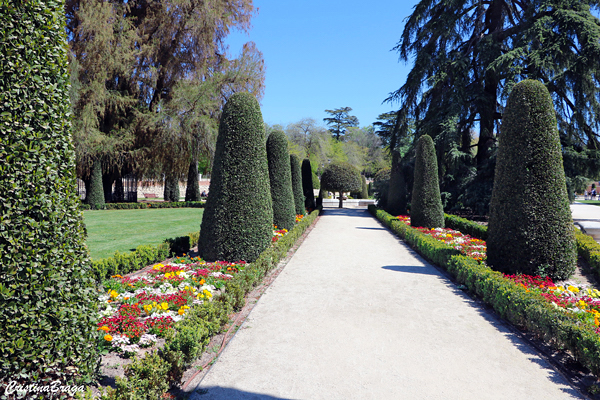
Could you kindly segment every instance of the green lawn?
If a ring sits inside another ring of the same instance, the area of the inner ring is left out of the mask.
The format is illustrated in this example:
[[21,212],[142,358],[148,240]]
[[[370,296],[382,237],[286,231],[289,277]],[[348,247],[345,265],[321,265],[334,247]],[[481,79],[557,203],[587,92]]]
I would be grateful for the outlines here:
[[600,201],[598,200],[576,200],[577,203],[590,204],[598,206],[600,206]]
[[169,238],[180,236],[199,231],[203,212],[202,208],[166,208],[162,209],[114,210],[104,210],[84,211],[84,219],[88,233],[87,243],[92,259],[96,260],[112,256],[116,250],[123,252],[133,250],[139,245],[158,244]]

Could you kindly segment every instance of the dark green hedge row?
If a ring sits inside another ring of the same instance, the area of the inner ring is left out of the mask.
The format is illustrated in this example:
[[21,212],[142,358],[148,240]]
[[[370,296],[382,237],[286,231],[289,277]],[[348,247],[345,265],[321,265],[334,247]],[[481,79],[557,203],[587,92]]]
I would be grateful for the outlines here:
[[479,224],[470,220],[453,215],[445,214],[445,227],[456,230],[461,232],[482,240],[487,240],[487,226]]
[[558,348],[570,351],[577,360],[592,371],[596,375],[600,374],[600,338],[590,326],[581,325],[577,318],[553,307],[548,301],[538,294],[527,291],[499,273],[460,253],[456,250],[436,240],[413,229],[384,211],[370,204],[369,211],[409,244],[435,264],[444,268],[461,284],[465,285],[468,289],[494,308],[499,315],[517,326],[521,326],[534,333],[541,336]]
[[109,210],[132,209],[162,208],[202,208],[205,206],[205,202],[201,201],[193,202],[189,202],[162,202],[134,203],[135,202],[127,203],[105,203],[103,207],[99,208],[94,208],[88,204],[82,203],[80,205],[80,210],[88,210],[92,209],[97,210]]
[[157,398],[168,389],[169,384],[178,385],[184,372],[191,364],[206,348],[211,336],[221,331],[229,319],[229,314],[235,309],[245,306],[245,295],[261,282],[268,272],[276,266],[284,258],[295,243],[316,220],[320,210],[315,210],[308,215],[287,234],[260,254],[256,260],[226,283],[225,292],[214,301],[205,303],[192,309],[186,318],[176,324],[176,329],[167,336],[165,346],[157,353],[149,354],[138,360],[133,368],[129,367],[126,371],[126,379],[117,379],[117,390],[109,389],[108,399],[113,400],[131,399],[133,394],[153,394]]
[[113,257],[91,262],[95,279],[99,282],[103,279],[107,279],[114,275],[124,275],[138,270],[152,263],[161,261],[175,254],[181,254],[189,252],[190,248],[194,247],[198,241],[199,232],[195,232],[181,237],[167,239],[162,243],[158,245],[142,245],[137,247],[135,251],[127,253],[121,253],[117,251]]
[[580,256],[585,260],[593,271],[597,278],[600,279],[600,244],[595,241],[592,237],[577,230],[576,231],[576,242],[578,254]]

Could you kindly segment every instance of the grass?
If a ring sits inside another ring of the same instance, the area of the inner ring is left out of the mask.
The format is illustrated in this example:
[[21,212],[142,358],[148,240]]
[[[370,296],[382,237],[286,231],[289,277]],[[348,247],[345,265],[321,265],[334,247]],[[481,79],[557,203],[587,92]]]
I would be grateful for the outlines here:
[[88,237],[86,242],[93,260],[111,257],[116,251],[125,252],[133,250],[140,245],[158,244],[169,238],[180,236],[199,231],[203,212],[202,208],[165,208],[163,209],[112,210],[84,211],[84,219],[87,229]]
[[600,200],[576,200],[577,203],[590,204],[598,206],[600,206]]

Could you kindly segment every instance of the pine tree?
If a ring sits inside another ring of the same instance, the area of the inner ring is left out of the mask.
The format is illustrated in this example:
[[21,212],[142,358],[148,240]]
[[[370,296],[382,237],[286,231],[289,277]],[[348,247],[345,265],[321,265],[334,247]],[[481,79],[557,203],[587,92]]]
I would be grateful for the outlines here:
[[272,242],[273,211],[269,179],[269,173],[262,116],[257,99],[249,93],[239,92],[231,96],[225,105],[220,123],[209,194],[203,215],[198,246],[200,256],[208,261],[220,260],[253,262]]
[[576,261],[576,251],[573,225],[566,187],[561,146],[552,99],[546,87],[540,81],[526,80],[515,85],[508,100],[502,125],[494,185],[491,202],[487,244],[487,261],[490,266],[503,272],[550,276],[554,280],[565,280],[574,272]]
[[417,227],[422,227],[433,228],[444,227],[444,214],[441,199],[439,186],[437,158],[433,141],[431,137],[427,135],[423,135],[417,140],[414,179],[414,183],[411,202],[411,225]]

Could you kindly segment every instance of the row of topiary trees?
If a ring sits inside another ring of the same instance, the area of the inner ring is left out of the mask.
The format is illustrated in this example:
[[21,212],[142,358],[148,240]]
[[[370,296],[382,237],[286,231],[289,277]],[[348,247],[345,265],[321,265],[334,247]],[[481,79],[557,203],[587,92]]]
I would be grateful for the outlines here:
[[[487,263],[495,269],[507,273],[519,273],[548,276],[560,280],[568,278],[574,271],[576,262],[576,252],[574,230],[568,198],[559,137],[552,99],[546,87],[540,81],[526,80],[514,86],[506,106],[499,143],[496,169],[490,209],[487,244]],[[427,134],[417,140],[410,214],[412,225],[431,228],[444,227],[444,216],[439,186],[437,159],[433,140]],[[384,208],[394,215],[407,213],[405,174],[397,153],[393,157],[393,165],[389,175],[389,189],[383,203]]]
[[221,260],[236,261],[242,260],[252,262],[271,244],[274,226],[289,230],[294,226],[296,216],[314,208],[314,200],[310,160],[304,160],[301,168],[297,157],[289,154],[286,136],[282,131],[274,131],[266,138],[260,107],[255,97],[248,93],[236,93],[230,97],[223,109],[216,146],[210,190],[202,220],[198,248],[201,257],[209,261]]

